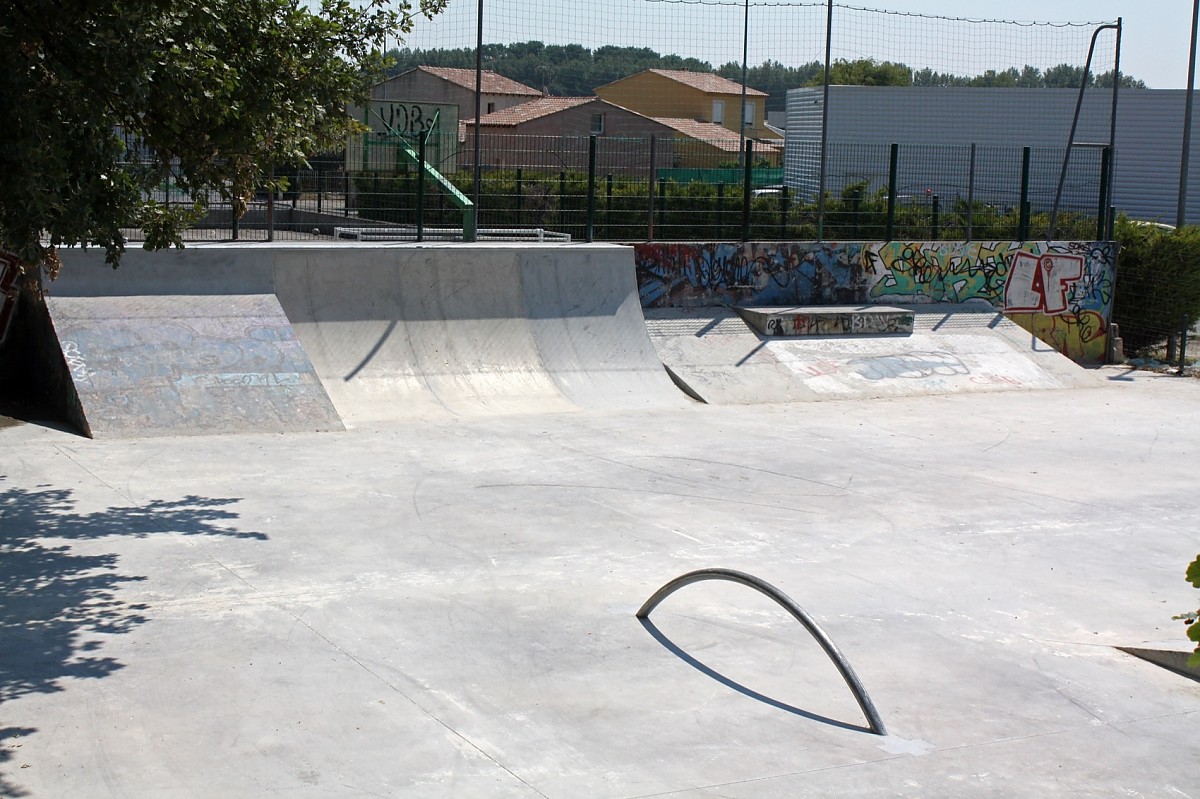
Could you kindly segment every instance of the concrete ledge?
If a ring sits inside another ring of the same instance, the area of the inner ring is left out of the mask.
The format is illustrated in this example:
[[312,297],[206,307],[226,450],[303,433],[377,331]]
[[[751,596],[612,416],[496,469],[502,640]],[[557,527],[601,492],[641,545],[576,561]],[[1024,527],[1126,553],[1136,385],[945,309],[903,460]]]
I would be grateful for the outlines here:
[[910,310],[885,306],[798,306],[791,307],[735,308],[737,312],[746,323],[764,336],[892,335],[912,335],[914,327],[914,313]]

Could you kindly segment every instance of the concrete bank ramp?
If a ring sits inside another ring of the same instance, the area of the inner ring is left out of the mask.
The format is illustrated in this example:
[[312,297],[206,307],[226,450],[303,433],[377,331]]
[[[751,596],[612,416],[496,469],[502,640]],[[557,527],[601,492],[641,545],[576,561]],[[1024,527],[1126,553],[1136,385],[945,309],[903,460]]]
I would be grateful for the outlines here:
[[635,285],[631,249],[607,245],[541,245],[492,244],[325,249],[282,260],[276,267],[276,291],[340,415],[350,425],[425,416],[568,411],[579,408],[622,409],[683,406],[688,401],[670,382],[647,335]]
[[[747,319],[770,331],[827,330],[819,318],[823,312],[845,329],[845,334],[769,335],[754,329],[734,309],[719,308],[647,310],[647,327],[659,356],[680,387],[695,398],[714,404],[749,404],[968,392],[1067,388],[1099,385],[1095,376],[1006,319],[987,304],[901,306],[891,310],[912,313],[912,332],[908,334],[899,314],[880,314],[878,309],[867,306],[863,325],[843,321],[849,309],[774,309],[743,312]],[[774,320],[789,319],[787,326]]]
[[270,294],[251,295],[173,295],[98,297],[47,297],[50,316],[88,428],[97,437],[339,430],[343,427],[276,298]]
[[609,245],[203,244],[166,252],[129,251],[117,272],[103,265],[101,252],[65,251],[63,277],[49,287],[48,306],[57,337],[92,432],[99,436],[336,429],[397,419],[461,415],[674,407],[690,402],[670,382],[647,335],[635,285],[631,248]]

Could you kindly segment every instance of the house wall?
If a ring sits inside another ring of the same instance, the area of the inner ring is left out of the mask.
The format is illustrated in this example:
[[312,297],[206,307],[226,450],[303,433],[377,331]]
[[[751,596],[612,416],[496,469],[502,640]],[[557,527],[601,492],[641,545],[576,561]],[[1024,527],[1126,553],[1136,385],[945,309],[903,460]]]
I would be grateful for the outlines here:
[[[371,97],[376,100],[400,100],[458,105],[460,120],[475,119],[475,96],[474,91],[420,70],[416,70],[396,76],[373,87]],[[482,98],[482,112],[487,113],[489,103],[495,103],[495,110],[505,109],[531,100],[534,96],[518,95],[503,95],[483,93]]]
[[[710,94],[654,73],[640,73],[613,84],[596,89],[596,94],[604,100],[648,116],[681,118],[712,122],[713,99],[724,101],[723,126],[737,135],[741,118],[741,94]],[[746,101],[754,107],[754,126],[746,130],[752,138],[768,137],[775,138],[774,134],[765,127],[765,98],[761,96],[749,96]]]
[[1116,244],[1099,242],[909,242],[797,243],[636,244],[635,260],[641,301],[644,307],[753,306],[887,303],[916,304],[983,300],[1068,357],[1083,363],[1103,362],[1107,351],[1115,276]]
[[[998,152],[990,164],[977,163],[976,193],[1019,191],[1019,156],[999,156],[998,149],[1034,147],[1034,197],[1052,200],[1078,94],[1077,90],[949,87],[860,87],[834,86],[830,88],[829,144],[843,155],[829,164],[826,187],[836,194],[842,186],[868,175],[887,176],[887,144],[957,145],[957,153],[944,149],[924,157],[923,174],[911,174],[909,189],[932,188],[943,197],[965,196],[966,157],[970,143]],[[1120,90],[1119,94],[1113,196],[1116,207],[1136,218],[1174,222],[1179,183],[1185,90]],[[819,164],[822,88],[788,91],[786,182],[803,194],[815,194]],[[1076,142],[1108,142],[1112,95],[1106,90],[1087,91],[1075,138]],[[1066,186],[1066,197],[1084,207],[1098,205],[1099,183]],[[1200,223],[1200,169],[1193,166],[1189,175],[1189,223]],[[1098,164],[1099,154],[1095,149],[1074,148],[1072,164]],[[1200,152],[1199,121],[1192,130],[1193,152]],[[1086,170],[1098,175],[1098,168]]]

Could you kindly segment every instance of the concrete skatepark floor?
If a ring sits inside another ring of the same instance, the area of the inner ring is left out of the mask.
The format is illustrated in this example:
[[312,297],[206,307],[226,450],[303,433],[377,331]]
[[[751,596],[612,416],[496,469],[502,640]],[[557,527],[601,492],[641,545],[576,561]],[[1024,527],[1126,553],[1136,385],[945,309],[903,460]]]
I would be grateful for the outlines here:
[[[1115,646],[1185,649],[1182,626],[1169,617],[1196,605],[1182,572],[1199,547],[1195,458],[1200,449],[1200,384],[1106,367],[1100,389],[503,417],[389,424],[346,432],[91,441],[34,424],[0,425],[0,795],[8,797],[396,797],[1200,796],[1200,684],[1116,650]],[[810,611],[852,662],[891,733],[874,736],[828,658],[782,609],[741,585],[706,583],[679,590],[642,625],[633,613],[654,590],[677,574],[705,566],[743,569],[774,584]]]

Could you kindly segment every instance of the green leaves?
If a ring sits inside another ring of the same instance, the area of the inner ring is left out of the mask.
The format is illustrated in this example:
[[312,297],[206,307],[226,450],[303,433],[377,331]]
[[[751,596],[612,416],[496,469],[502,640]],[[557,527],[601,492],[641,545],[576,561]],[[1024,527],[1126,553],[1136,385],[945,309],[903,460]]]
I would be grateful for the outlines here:
[[[1200,622],[1200,610],[1175,616],[1174,619],[1183,620],[1187,628],[1187,637],[1198,645],[1190,656],[1187,662],[1189,667],[1200,668]],[[1200,590],[1200,554],[1188,566],[1186,572],[1186,579],[1194,587]]]
[[[144,226],[150,248],[178,244],[183,226],[209,203],[221,199],[241,208],[270,169],[328,149],[341,148],[351,125],[343,109],[364,100],[371,83],[381,75],[383,37],[411,28],[412,3],[324,1],[319,12],[299,0],[163,0],[134,4],[111,0],[24,0],[0,4],[0,130],[0,174],[5,175],[5,192],[0,197],[0,244],[33,264],[49,263],[50,245],[99,245],[115,265],[126,246],[121,227]],[[162,207],[151,199],[166,176],[190,198],[185,209]],[[422,0],[419,12],[436,13],[445,0]]]

